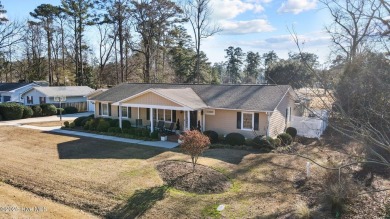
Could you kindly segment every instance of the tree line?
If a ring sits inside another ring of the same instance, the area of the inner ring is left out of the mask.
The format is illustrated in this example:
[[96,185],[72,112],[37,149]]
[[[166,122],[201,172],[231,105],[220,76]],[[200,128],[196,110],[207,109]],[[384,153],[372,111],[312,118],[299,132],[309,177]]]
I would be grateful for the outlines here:
[[[5,82],[47,80],[50,85],[88,85],[92,87],[103,87],[129,81],[150,83],[169,82],[196,83],[204,83],[208,81],[212,67],[201,47],[202,40],[220,31],[218,27],[209,19],[211,14],[209,0],[190,0],[180,5],[170,0],[143,0],[139,1],[121,0],[62,0],[60,5],[41,4],[32,11],[27,21],[6,20],[6,11],[1,4],[0,37],[0,81]],[[187,21],[191,24],[194,36],[190,36],[184,26]],[[87,33],[94,33],[92,38]]]

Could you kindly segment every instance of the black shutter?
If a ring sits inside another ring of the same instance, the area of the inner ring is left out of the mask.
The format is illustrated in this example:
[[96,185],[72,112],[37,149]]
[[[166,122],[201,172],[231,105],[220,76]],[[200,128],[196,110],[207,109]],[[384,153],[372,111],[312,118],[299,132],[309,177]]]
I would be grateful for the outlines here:
[[254,113],[254,130],[259,130],[259,113]]
[[150,108],[147,108],[147,120],[150,120]]
[[109,116],[111,116],[111,103],[108,103],[108,108]]
[[237,112],[237,129],[241,129],[241,112]]
[[176,110],[172,110],[172,121],[175,122],[176,122]]
[[[120,114],[119,113],[120,108],[122,107],[118,106],[117,111],[117,116],[119,117]],[[123,116],[123,115],[122,114],[122,116]]]
[[126,108],[128,109],[128,118],[131,118],[131,107]]
[[99,102],[99,103],[99,115],[102,115],[102,108],[101,110],[102,106],[101,102]]

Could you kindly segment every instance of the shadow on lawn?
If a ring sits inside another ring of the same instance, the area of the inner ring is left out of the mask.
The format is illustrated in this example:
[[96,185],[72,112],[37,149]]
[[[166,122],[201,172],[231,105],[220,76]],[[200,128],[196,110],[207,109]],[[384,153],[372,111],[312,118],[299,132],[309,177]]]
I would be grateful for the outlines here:
[[79,139],[65,142],[57,144],[58,155],[60,159],[149,159],[168,150],[156,147],[151,147],[133,144],[110,141],[98,139],[83,137],[76,137]]
[[125,203],[114,208],[106,217],[109,218],[136,218],[145,213],[149,209],[158,201],[164,199],[166,191],[168,190],[168,186],[162,186],[158,187],[155,187],[143,190],[137,190]]

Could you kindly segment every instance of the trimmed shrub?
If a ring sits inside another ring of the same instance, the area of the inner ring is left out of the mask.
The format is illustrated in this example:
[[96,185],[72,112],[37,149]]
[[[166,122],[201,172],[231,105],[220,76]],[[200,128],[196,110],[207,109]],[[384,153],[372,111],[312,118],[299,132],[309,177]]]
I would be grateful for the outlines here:
[[281,140],[279,138],[275,138],[277,139],[274,139],[274,146],[276,147],[280,147],[281,145]]
[[70,124],[69,121],[65,121],[64,123],[64,127],[69,128]]
[[93,131],[97,130],[98,125],[101,119],[99,118],[94,118],[96,119],[88,117],[89,121],[88,119],[89,126],[89,130]]
[[64,108],[65,113],[67,114],[71,114],[78,113],[78,109],[76,107],[70,106],[68,106]]
[[23,116],[24,106],[16,103],[2,103],[4,104],[0,104],[0,112],[2,115],[4,120],[11,120],[22,119]]
[[26,106],[23,106],[24,110],[23,111],[23,118],[31,118],[33,115],[33,111],[30,107]]
[[130,134],[131,135],[133,131],[132,129],[122,129],[122,132],[126,134]]
[[96,130],[100,132],[107,132],[110,127],[110,125],[109,121],[108,121],[104,119],[99,119],[99,120]]
[[293,138],[295,138],[297,134],[297,129],[293,127],[289,127],[286,129],[286,133],[288,134]]
[[150,134],[150,130],[148,129],[142,129],[141,134],[142,132],[142,137],[146,137],[149,138],[151,133]]
[[4,120],[3,119],[3,117],[1,113],[0,115],[0,121]]
[[84,119],[89,118],[85,116],[80,116],[82,117],[79,117],[74,120],[75,126],[79,127],[83,125],[81,124]]
[[269,137],[267,137],[259,135],[260,136],[256,136],[252,141],[253,143],[253,147],[258,149],[262,149],[271,150],[275,148],[275,142],[273,138]]
[[208,138],[209,136],[210,142],[212,144],[218,143],[218,133],[214,131],[210,130],[206,130],[208,131],[204,131],[203,134],[207,136]]
[[229,133],[226,137],[225,139],[228,144],[233,145],[244,145],[245,143],[245,138],[242,134],[238,133]]
[[[122,120],[122,128],[124,128],[128,129],[132,128],[131,123],[130,121],[126,120]],[[119,122],[118,125],[119,127]]]
[[112,123],[110,122],[114,119],[110,118],[100,118],[108,122],[108,123]]
[[73,122],[72,121],[69,125],[70,128],[74,128],[75,127],[75,123]]
[[154,139],[158,139],[158,131],[156,130],[154,130],[150,135],[151,138]]
[[110,127],[119,127],[119,119],[113,119],[108,123],[110,123]]
[[281,140],[281,145],[283,146],[287,146],[291,144],[293,139],[292,139],[291,135],[290,135],[286,133],[282,133],[278,135],[277,138]]
[[88,117],[86,117],[86,118],[82,120],[80,124],[81,126],[85,126],[85,124],[89,121],[94,120],[92,118]]
[[260,135],[256,136],[256,137],[252,139],[252,146],[255,148],[260,148],[259,144],[260,140],[264,137],[263,135]]
[[109,129],[108,127],[108,132],[113,133],[122,133],[122,129],[118,127],[110,127]]
[[52,104],[40,104],[40,106],[42,109],[42,115],[45,116],[49,116],[56,115],[57,111],[57,108]]
[[57,111],[57,115],[61,115],[60,114],[64,115],[65,113],[64,109],[62,108],[58,108],[56,109]]
[[33,111],[33,117],[38,117],[42,116],[42,108],[38,105],[33,105],[35,106],[31,106],[31,107]]

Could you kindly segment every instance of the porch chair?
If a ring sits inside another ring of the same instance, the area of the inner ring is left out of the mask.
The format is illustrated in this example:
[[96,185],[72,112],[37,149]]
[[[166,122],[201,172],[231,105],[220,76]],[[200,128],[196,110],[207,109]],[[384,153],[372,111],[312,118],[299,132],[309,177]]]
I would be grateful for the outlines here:
[[169,127],[168,128],[164,128],[164,132],[167,134],[173,134],[174,132],[173,133],[174,124],[176,123],[170,123]]
[[157,131],[164,131],[164,127],[165,123],[164,121],[159,121],[156,128]]

